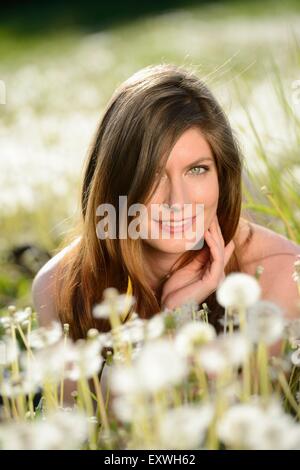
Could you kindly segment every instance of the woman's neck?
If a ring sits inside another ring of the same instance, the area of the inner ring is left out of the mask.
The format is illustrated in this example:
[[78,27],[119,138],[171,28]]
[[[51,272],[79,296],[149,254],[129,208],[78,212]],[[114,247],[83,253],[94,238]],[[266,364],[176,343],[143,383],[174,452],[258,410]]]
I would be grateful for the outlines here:
[[146,267],[146,271],[149,283],[152,289],[155,291],[159,288],[162,280],[164,279],[171,269],[173,265],[181,255],[180,253],[165,253],[145,244],[144,249],[144,256]]

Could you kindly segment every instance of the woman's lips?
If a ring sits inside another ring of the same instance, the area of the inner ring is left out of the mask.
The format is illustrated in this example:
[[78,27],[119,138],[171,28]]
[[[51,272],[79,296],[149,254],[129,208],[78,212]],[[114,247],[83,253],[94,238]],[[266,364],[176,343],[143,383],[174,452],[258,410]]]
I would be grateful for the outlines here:
[[153,218],[154,222],[158,223],[160,227],[164,231],[170,233],[175,233],[182,232],[190,227],[191,227],[196,216],[193,217],[188,219],[187,219],[179,221],[168,221],[170,222],[164,221],[158,221],[154,219]]

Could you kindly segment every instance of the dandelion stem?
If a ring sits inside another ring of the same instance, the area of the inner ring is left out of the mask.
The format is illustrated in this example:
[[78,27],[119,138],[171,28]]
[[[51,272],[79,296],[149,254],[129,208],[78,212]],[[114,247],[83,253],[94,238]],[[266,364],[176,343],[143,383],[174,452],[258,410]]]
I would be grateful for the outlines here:
[[[20,372],[18,359],[18,355],[16,355],[16,357],[12,363],[12,371],[13,379],[17,381],[21,380],[20,379]],[[16,402],[18,410],[20,415],[23,416],[25,415],[25,402],[23,394],[19,394],[16,398]],[[11,328],[11,334],[14,347],[17,348],[16,328],[14,323],[12,321]]]
[[300,407],[297,403],[293,396],[289,387],[289,385],[283,372],[280,372],[278,375],[278,380],[284,392],[287,399],[292,407],[296,413],[299,419],[300,419]]
[[[26,336],[27,335],[25,346],[26,346],[27,343],[27,365],[29,373],[31,374],[31,358],[35,359],[34,358],[30,346],[29,337],[30,337],[32,322],[32,315],[31,315],[28,323]],[[30,418],[33,419],[34,417],[34,408],[33,397],[33,393],[30,391],[28,395],[28,405],[30,413]]]
[[80,391],[81,391],[82,401],[84,404],[89,420],[88,419],[89,429],[90,438],[89,441],[89,446],[91,450],[96,450],[97,448],[97,438],[95,425],[91,420],[92,417],[93,419],[94,412],[92,400],[90,393],[90,390],[86,380],[83,374],[82,373],[78,383]]
[[270,393],[270,386],[268,374],[268,355],[266,345],[263,341],[258,342],[257,355],[257,367],[259,374],[259,378],[260,390],[261,394],[264,398],[268,398],[268,397]]
[[93,375],[93,381],[96,393],[98,407],[99,409],[100,418],[109,439],[110,441],[110,429],[105,406],[103,396],[99,379],[97,375]]
[[[9,400],[6,394],[4,394],[6,393],[2,394],[3,403],[4,407],[4,411],[6,416],[6,418],[10,419],[11,415]],[[0,381],[0,389],[3,382],[3,376],[4,376],[3,372],[3,368],[1,366]]]
[[[65,369],[65,361],[63,361],[62,373],[61,377],[60,388],[60,405],[61,409],[63,407],[64,399],[64,383],[65,377],[64,379]],[[63,350],[65,353],[67,343],[69,330],[69,326],[68,324],[64,324],[64,333]]]
[[251,393],[251,376],[250,361],[248,356],[244,361],[243,364],[243,370],[242,375],[243,385],[242,400],[244,401],[248,401]]
[[33,354],[30,347],[28,342],[26,338],[20,325],[18,324],[17,323],[17,328],[23,342],[27,352],[29,355],[33,356]]
[[199,356],[197,359],[197,363],[194,369],[196,375],[198,380],[199,388],[199,396],[201,399],[208,400],[209,398],[209,391],[207,379],[205,372],[200,362]]

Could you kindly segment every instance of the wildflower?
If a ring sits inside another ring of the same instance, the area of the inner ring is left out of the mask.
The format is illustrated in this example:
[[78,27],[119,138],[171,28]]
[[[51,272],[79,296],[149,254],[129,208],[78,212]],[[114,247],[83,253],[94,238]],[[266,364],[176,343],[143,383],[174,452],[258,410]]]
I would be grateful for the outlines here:
[[236,367],[240,366],[245,360],[250,352],[251,348],[249,342],[244,334],[237,332],[235,332],[229,335],[225,335],[221,334],[218,338],[219,347],[222,349],[224,355],[231,366]]
[[83,340],[78,340],[72,348],[71,356],[64,366],[65,373],[65,377],[71,380],[75,381],[79,380],[82,376],[87,378],[91,378],[99,372],[103,363],[103,359],[100,353],[101,351],[101,345],[98,341],[94,340],[87,341]]
[[261,294],[261,290],[260,286],[258,282],[254,277],[244,273],[231,273],[226,277],[220,285],[217,290],[217,302],[224,307],[240,307],[238,306],[248,307],[254,304],[259,298]]
[[284,335],[288,340],[291,345],[292,348],[295,349],[300,346],[300,319],[292,319],[294,320],[289,320],[285,326]]
[[239,449],[250,448],[249,438],[256,433],[258,428],[262,425],[264,418],[262,412],[258,406],[250,403],[248,404],[237,404],[228,409],[217,424],[217,431],[219,439],[227,446],[231,448]]
[[291,354],[291,361],[295,366],[299,367],[300,365],[300,346],[298,349]]
[[111,332],[110,331],[106,333],[100,333],[97,338],[98,341],[101,345],[102,349],[109,349],[113,347],[113,344]]
[[198,303],[196,303],[194,299],[192,299],[184,303],[181,306],[174,309],[173,310],[165,309],[161,314],[165,321],[166,326],[167,324],[172,329],[177,329],[193,320],[201,320],[200,315],[200,311],[198,311]]
[[134,396],[128,394],[126,395],[118,396],[114,397],[112,405],[112,408],[114,412],[118,419],[122,421],[124,423],[129,423],[133,421],[134,417],[137,412],[136,405],[134,402]]
[[130,309],[135,303],[135,296],[128,294],[119,294],[117,289],[111,287],[104,290],[104,301],[98,304],[93,307],[93,314],[94,318],[100,318],[107,319],[111,317],[112,311],[116,314],[120,316],[126,311]]
[[88,421],[86,416],[76,411],[57,411],[48,415],[46,419],[39,419],[32,421],[19,421],[16,423],[9,423],[0,425],[0,447],[4,450],[64,450],[79,449],[86,440],[88,436]]
[[18,378],[10,376],[3,379],[0,385],[0,395],[8,397],[13,398],[17,397],[21,395],[23,396],[36,393],[39,390],[40,386],[39,382],[36,377],[34,377],[26,371],[23,371],[18,374]]
[[226,323],[226,327],[228,327],[229,324],[232,323],[232,326],[239,326],[240,324],[240,318],[238,313],[234,312],[229,315],[228,313],[228,318],[226,319],[223,317],[218,320],[218,322],[224,327]]
[[237,381],[232,381],[227,383],[223,385],[222,390],[222,394],[228,403],[228,404],[232,405],[237,403],[238,399],[241,395],[242,391],[242,384],[241,382],[236,380]]
[[128,322],[121,325],[113,330],[113,335],[118,337],[118,341],[125,343],[132,343],[130,344],[138,343],[143,341],[145,336],[145,321],[139,318],[140,317],[131,318]]
[[[140,354],[143,348],[143,343],[136,343],[131,346],[130,351],[130,360],[132,361],[137,358]],[[128,359],[122,350],[123,349],[117,349],[113,354],[113,359],[115,364],[117,363],[121,363],[125,364],[128,360]]]
[[145,335],[147,339],[154,339],[159,337],[164,333],[165,329],[165,325],[163,316],[159,314],[155,314],[151,319],[147,321],[145,331]]
[[275,304],[269,301],[261,300],[247,310],[247,326],[248,338],[255,343],[262,341],[269,345],[274,343],[282,337],[284,329],[285,323],[281,309]]
[[218,343],[215,341],[203,346],[196,357],[196,361],[199,360],[201,365],[208,375],[216,375],[220,374],[228,367],[228,363],[227,359],[224,355],[222,349],[218,347]]
[[278,375],[282,372],[286,373],[290,372],[291,368],[291,362],[287,358],[283,358],[276,356],[271,356],[270,361],[269,374],[272,380],[274,380],[278,379]]
[[118,366],[113,366],[112,371],[111,386],[114,392],[118,394],[131,395],[139,393],[143,388],[138,376],[137,371],[133,365],[116,365]]
[[278,403],[273,399],[263,411],[264,417],[261,427],[258,428],[256,434],[251,437],[250,444],[252,449],[263,450],[299,450],[300,446],[300,425],[294,421],[294,419],[289,415],[285,414]]
[[114,351],[114,358],[118,358],[118,360],[123,361],[125,360],[124,354],[118,355],[114,348],[116,341],[119,346],[126,344],[126,345],[131,344],[131,358],[138,352],[140,345],[144,343],[145,338],[146,320],[141,320],[138,316],[132,315],[132,317],[125,323],[118,326],[114,328],[110,331],[106,333],[102,333],[97,335],[97,339],[101,347],[101,353],[105,359],[108,350]]
[[169,410],[161,417],[158,434],[159,442],[159,447],[167,449],[196,449],[203,445],[205,434],[214,415],[214,410],[212,406],[208,404],[206,405],[183,405],[177,408]]
[[28,370],[32,378],[42,384],[45,383],[58,383],[61,379],[66,363],[73,360],[74,356],[71,340],[65,342],[61,340],[55,343],[39,349],[35,352],[34,359],[28,362],[26,353],[22,355],[20,361],[21,365]]
[[17,342],[12,340],[12,338],[5,336],[4,336],[0,342],[0,365],[3,366],[8,366],[18,359],[19,351],[19,347]]
[[148,421],[157,414],[157,409],[155,404],[144,395],[143,400],[137,400],[137,396],[134,394],[122,394],[124,395],[113,396],[112,409],[117,418],[124,423],[132,423],[136,418],[139,420],[143,420],[143,419]]
[[227,410],[217,425],[219,438],[227,445],[232,448],[239,448],[253,450],[278,450],[299,449],[300,443],[300,426],[294,422],[291,416],[284,413],[276,398],[272,398],[268,404],[265,404],[258,399],[246,404],[238,404],[233,406]]
[[237,367],[241,365],[247,357],[250,351],[250,347],[246,337],[242,334],[236,332],[229,335],[219,335],[215,340],[204,346],[200,349],[198,357],[201,365],[208,374],[215,375],[221,374],[225,369],[227,367]]
[[[30,365],[30,371],[33,377],[40,381],[40,383],[49,382],[59,383],[63,374],[64,378],[76,381],[83,377],[90,378],[99,372],[101,368],[104,359],[101,355],[101,342],[96,339],[85,340],[81,339],[74,343],[68,339],[65,341],[61,341],[45,348],[41,349],[35,354],[34,359]],[[26,357],[21,361],[26,368]]]
[[18,326],[16,325],[21,325],[25,322],[29,320],[32,314],[32,311],[30,307],[28,307],[23,310],[17,310],[15,306],[9,306],[8,309],[9,315],[1,317],[0,318],[0,325],[1,325],[6,329],[10,328],[13,325]]
[[182,357],[177,351],[173,342],[165,339],[159,339],[145,345],[139,356],[137,363],[137,371],[145,389],[151,391],[155,391],[166,386],[178,384],[185,376],[188,370],[186,361]]
[[61,325],[62,324],[56,321],[52,321],[49,327],[41,327],[32,331],[29,335],[28,340],[29,346],[34,349],[39,349],[47,347],[56,343],[61,339],[63,334],[63,330]]
[[117,393],[137,393],[141,391],[148,392],[154,392],[162,388],[179,383],[186,375],[188,370],[186,360],[179,354],[174,345],[170,340],[162,339],[157,339],[150,343],[147,343],[142,349],[132,366],[114,366],[112,373],[112,386]]
[[216,337],[216,333],[215,329],[212,325],[205,322],[200,321],[198,322],[190,322],[181,327],[177,334],[175,338],[175,345],[178,350],[181,354],[186,355],[192,354],[194,350],[198,347],[211,341]]

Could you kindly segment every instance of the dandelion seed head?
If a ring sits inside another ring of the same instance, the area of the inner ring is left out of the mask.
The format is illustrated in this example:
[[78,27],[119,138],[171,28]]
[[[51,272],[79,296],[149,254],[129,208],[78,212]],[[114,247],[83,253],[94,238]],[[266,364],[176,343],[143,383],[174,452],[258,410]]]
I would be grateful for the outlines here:
[[298,349],[291,354],[291,362],[292,362],[294,366],[300,367],[300,346]]
[[284,332],[285,322],[282,311],[279,306],[278,306],[272,302],[264,300],[260,300],[248,309],[247,314],[247,333],[249,338],[255,343],[262,341],[269,345],[274,343],[281,338]]
[[212,405],[208,404],[206,405],[185,405],[169,410],[160,418],[159,435],[159,441],[161,448],[176,449],[193,449],[198,448],[203,445],[205,434],[214,415],[214,410]]
[[202,321],[192,322],[187,323],[180,328],[177,332],[175,339],[175,345],[177,349],[181,354],[185,355],[189,355],[193,353],[197,348],[211,341],[216,337],[216,333],[215,329],[212,325]]
[[259,298],[261,294],[261,289],[259,284],[254,277],[244,273],[231,273],[226,277],[220,285],[217,290],[217,302],[224,307],[234,307],[238,308],[239,306],[248,307],[254,304]]

